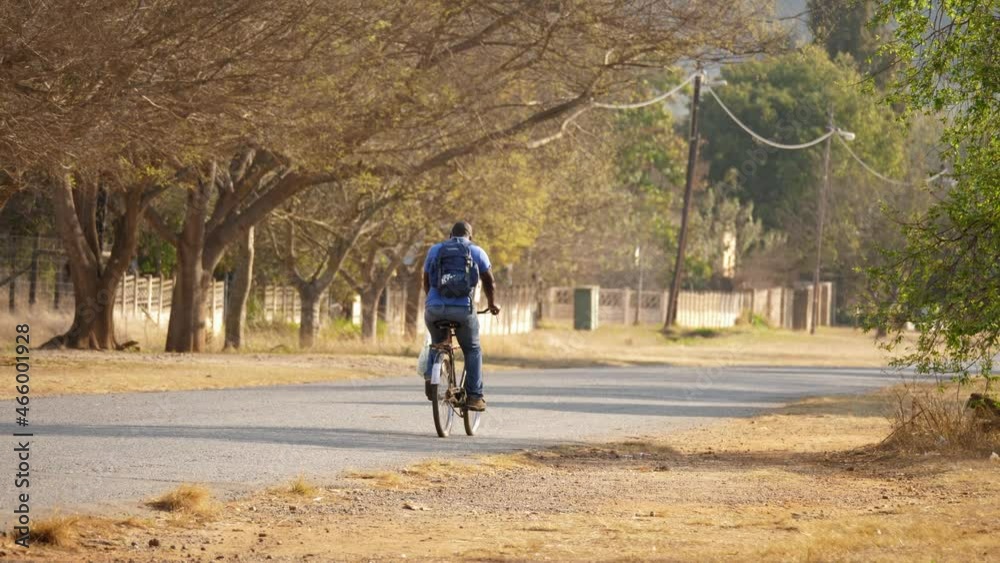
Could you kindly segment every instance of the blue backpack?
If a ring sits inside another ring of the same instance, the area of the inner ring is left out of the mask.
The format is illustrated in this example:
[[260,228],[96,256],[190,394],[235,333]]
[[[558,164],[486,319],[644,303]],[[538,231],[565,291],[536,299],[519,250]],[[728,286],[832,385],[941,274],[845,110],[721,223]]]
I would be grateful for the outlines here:
[[448,298],[471,298],[479,279],[479,270],[472,257],[471,244],[468,240],[461,238],[453,238],[442,243],[437,254],[436,260],[431,269],[431,278],[432,286],[438,289],[440,296]]

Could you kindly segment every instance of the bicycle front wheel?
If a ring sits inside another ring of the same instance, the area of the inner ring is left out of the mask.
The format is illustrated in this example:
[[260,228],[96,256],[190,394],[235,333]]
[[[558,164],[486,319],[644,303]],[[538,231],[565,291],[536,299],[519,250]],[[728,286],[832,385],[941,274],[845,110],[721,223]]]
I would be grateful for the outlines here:
[[431,385],[431,394],[435,398],[432,402],[432,409],[436,431],[439,437],[444,438],[449,436],[454,423],[455,413],[454,409],[450,403],[449,389],[454,387],[454,377],[452,365],[448,358],[444,358],[442,362],[440,383],[436,385]]
[[464,409],[463,413],[463,418],[465,430],[468,436],[474,436],[480,425],[482,412],[476,411],[471,411],[467,409]]

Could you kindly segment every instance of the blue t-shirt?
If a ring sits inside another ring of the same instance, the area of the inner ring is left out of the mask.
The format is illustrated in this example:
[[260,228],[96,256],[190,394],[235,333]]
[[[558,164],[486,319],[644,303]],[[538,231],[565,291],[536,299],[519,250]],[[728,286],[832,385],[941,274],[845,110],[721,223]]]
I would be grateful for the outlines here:
[[[471,306],[471,302],[470,298],[450,298],[442,297],[436,288],[432,286],[429,291],[425,301],[425,306],[446,305],[469,307]],[[491,264],[487,254],[484,250],[474,244],[470,244],[470,250],[473,261],[479,269],[480,276],[491,268]],[[437,255],[443,243],[440,243],[433,246],[429,251],[425,260],[424,267],[424,272],[430,274],[431,264],[435,263],[437,259]]]

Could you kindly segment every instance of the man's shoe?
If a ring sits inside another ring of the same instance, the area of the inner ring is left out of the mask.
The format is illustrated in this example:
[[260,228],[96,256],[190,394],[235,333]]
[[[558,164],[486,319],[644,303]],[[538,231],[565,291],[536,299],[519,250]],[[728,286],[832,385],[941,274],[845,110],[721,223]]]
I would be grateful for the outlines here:
[[482,397],[471,397],[466,400],[466,410],[481,412],[486,410],[486,400]]
[[436,397],[435,397],[432,389],[432,385],[430,380],[425,380],[425,395],[429,401],[434,401]]

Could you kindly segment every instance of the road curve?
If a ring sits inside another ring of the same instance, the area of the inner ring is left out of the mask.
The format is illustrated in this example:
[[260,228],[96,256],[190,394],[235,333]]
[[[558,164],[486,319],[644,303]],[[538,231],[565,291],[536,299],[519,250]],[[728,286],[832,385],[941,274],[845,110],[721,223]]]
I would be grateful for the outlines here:
[[[714,368],[634,367],[522,371],[487,374],[486,391],[489,406],[478,437],[465,437],[460,428],[449,439],[437,439],[420,378],[408,377],[244,389],[42,397],[32,399],[31,488],[32,512],[122,507],[185,482],[205,483],[223,495],[268,486],[301,473],[319,482],[333,482],[343,470],[403,465],[419,458],[463,456],[590,440],[668,432],[726,418],[745,416],[809,395],[858,393],[890,384],[896,379],[875,369],[845,368],[735,367]],[[3,425],[10,446],[4,463],[11,478],[3,479],[0,507],[14,502],[15,425]],[[2,401],[4,418],[13,421],[14,401]],[[9,522],[11,511],[4,508],[0,521]]]

